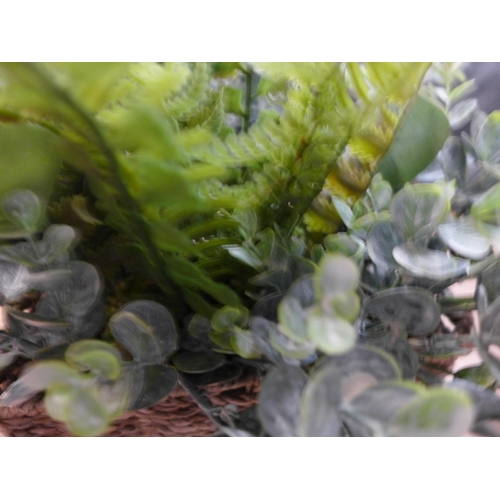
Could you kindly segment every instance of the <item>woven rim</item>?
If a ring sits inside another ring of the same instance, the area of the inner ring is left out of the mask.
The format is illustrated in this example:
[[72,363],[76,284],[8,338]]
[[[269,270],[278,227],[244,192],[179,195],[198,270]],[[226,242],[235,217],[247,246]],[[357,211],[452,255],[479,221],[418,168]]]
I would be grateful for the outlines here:
[[[177,388],[161,401],[150,407],[125,413],[113,422],[105,437],[205,437],[213,435],[216,429],[214,425],[204,413],[181,387]],[[0,436],[9,437],[72,437],[64,424],[53,420],[46,413],[41,396],[38,396],[17,407],[0,407]],[[214,384],[202,387],[214,406],[236,405],[241,411],[255,405],[260,385],[258,375],[254,372],[247,372],[238,380]],[[0,388],[2,392],[16,379],[21,365],[18,365],[0,378]]]

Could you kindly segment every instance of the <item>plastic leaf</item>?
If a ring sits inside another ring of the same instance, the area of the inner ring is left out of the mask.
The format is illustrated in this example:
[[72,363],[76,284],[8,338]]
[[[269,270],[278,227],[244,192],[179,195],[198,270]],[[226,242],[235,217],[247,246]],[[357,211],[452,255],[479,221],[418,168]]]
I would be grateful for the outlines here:
[[307,381],[307,377],[303,371],[296,367],[285,365],[281,365],[269,372],[262,384],[261,391],[259,395],[257,414],[264,428],[271,436],[280,437],[292,437],[297,435],[297,426],[299,414],[299,403],[301,395]]
[[440,312],[432,293],[424,289],[415,287],[397,287],[377,292],[363,302],[363,317],[371,316],[378,319],[396,331],[402,334],[407,333],[411,335],[427,335],[433,331],[438,327],[440,320]]
[[479,131],[476,142],[476,150],[480,160],[490,165],[495,165],[500,164],[500,111],[495,111],[487,117]]
[[285,296],[278,306],[278,316],[280,324],[280,328],[285,335],[295,342],[303,342],[307,340],[306,317],[306,313],[302,307],[298,299],[290,295],[285,295]]
[[95,340],[81,340],[70,345],[65,352],[65,358],[67,362],[83,371],[88,370],[98,376],[110,380],[118,380],[121,374],[121,356],[119,351],[111,345],[101,341]]
[[10,262],[0,261],[0,293],[2,293],[9,302],[21,296],[30,289],[30,274],[27,268],[22,265]]
[[383,382],[368,388],[351,401],[343,404],[341,409],[351,415],[353,415],[366,426],[371,429],[374,435],[382,436],[386,434],[386,428],[396,412],[403,406],[411,401],[420,393],[424,391],[423,387],[415,383],[388,381],[390,382]]
[[393,253],[394,259],[413,276],[432,279],[437,281],[464,276],[470,271],[470,260],[456,258],[449,255],[445,252],[434,250],[424,250],[416,247],[410,244],[403,244],[394,248]]
[[[497,183],[478,198],[473,204],[470,211],[470,215],[475,219],[487,224],[500,225],[500,183]],[[500,118],[500,111],[499,116]]]
[[438,234],[442,241],[452,250],[456,253],[464,257],[474,260],[482,260],[490,253],[490,243],[476,228],[473,221],[469,218],[460,218],[441,224],[438,229]]
[[307,383],[300,400],[300,414],[298,426],[298,434],[302,437],[332,437],[339,436],[342,424],[338,412],[338,407],[341,403],[342,397],[341,372],[335,365],[330,365],[313,373]]
[[477,108],[478,103],[477,99],[466,99],[454,105],[450,110],[448,116],[450,124],[453,129],[459,129],[469,122],[474,112]]
[[398,268],[398,264],[393,256],[393,249],[397,246],[404,242],[403,241],[396,232],[391,222],[379,222],[372,227],[368,234],[366,244],[367,251],[370,258],[383,273],[387,273],[392,269]]
[[178,374],[176,370],[163,364],[159,364],[145,365],[132,362],[130,363],[125,363],[123,367],[124,373],[124,380],[127,384],[130,400],[128,408],[129,410],[144,408],[156,403],[168,395],[177,386],[178,380]]
[[160,363],[177,348],[178,336],[173,318],[166,308],[156,302],[145,300],[131,302],[122,307],[110,320],[110,328],[115,339],[132,354],[135,360],[148,363]]
[[447,181],[457,180],[459,186],[463,186],[465,181],[466,165],[466,158],[464,149],[460,140],[458,137],[449,137],[445,143],[439,157],[444,174]]
[[429,235],[436,230],[439,224],[443,222],[450,209],[450,204],[449,200],[438,185],[418,184],[414,185],[408,184],[396,194],[391,204],[390,211],[392,222],[398,235],[404,239],[419,239]]
[[325,358],[314,370],[322,370],[327,366],[331,364],[339,369],[343,377],[347,377],[359,373],[365,373],[371,375],[375,380],[380,382],[397,379],[401,379],[401,371],[394,359],[388,354],[382,350],[374,347],[360,346],[359,345],[343,356]]
[[449,127],[447,118],[443,111],[433,104],[422,97],[417,95],[410,103],[404,113],[391,144],[388,150],[380,162],[378,170],[382,175],[393,187],[397,187],[413,179],[416,175],[427,167],[440,150],[449,134]]
[[343,294],[355,290],[358,284],[359,276],[359,270],[353,261],[347,257],[340,255],[325,255],[319,266],[319,270],[315,276],[315,289],[317,294],[324,299],[328,300],[339,294]]
[[42,208],[39,198],[31,191],[25,190],[21,190],[13,193],[3,199],[1,205],[2,210],[6,217],[18,227],[24,229],[29,232],[34,232],[37,228],[40,222],[42,215]]
[[389,435],[396,436],[421,437],[428,437],[435,436],[444,437],[461,436],[469,430],[474,420],[474,411],[472,403],[467,393],[451,389],[437,388],[417,396],[397,411],[389,425]]
[[334,355],[344,354],[354,347],[357,337],[356,332],[352,325],[346,320],[331,313],[318,306],[312,309],[309,313],[307,319],[307,331],[309,339],[322,351],[327,354]]
[[216,352],[207,350],[198,352],[180,351],[174,354],[172,361],[174,365],[179,371],[187,373],[196,374],[204,373],[215,370],[223,365],[226,359],[225,356]]

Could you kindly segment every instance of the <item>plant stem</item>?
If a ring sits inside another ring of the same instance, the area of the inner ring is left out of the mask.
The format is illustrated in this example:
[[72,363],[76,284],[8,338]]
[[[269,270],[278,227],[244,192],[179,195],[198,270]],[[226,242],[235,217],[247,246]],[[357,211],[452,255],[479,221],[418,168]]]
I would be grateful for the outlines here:
[[246,86],[245,91],[245,112],[243,124],[243,131],[247,131],[250,125],[251,105],[252,80],[253,74],[251,68],[249,68],[245,73]]
[[217,428],[225,434],[223,428],[228,426],[218,416],[219,410],[211,404],[207,396],[203,393],[191,382],[186,378],[183,374],[179,373],[179,382],[181,386],[189,395],[198,406],[208,417]]

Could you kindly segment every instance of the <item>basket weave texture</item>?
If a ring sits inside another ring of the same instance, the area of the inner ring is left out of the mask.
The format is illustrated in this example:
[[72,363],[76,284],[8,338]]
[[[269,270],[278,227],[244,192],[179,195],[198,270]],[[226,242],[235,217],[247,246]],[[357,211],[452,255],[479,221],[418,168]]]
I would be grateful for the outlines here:
[[[213,435],[216,429],[214,425],[205,414],[182,388],[178,387],[163,400],[150,407],[125,413],[113,422],[105,437],[205,437]],[[42,398],[38,396],[17,407],[0,407],[0,436],[9,437],[67,437],[71,436],[64,424],[51,419],[45,411]],[[235,404],[241,411],[255,404],[260,385],[258,376],[254,373],[247,373],[238,380],[213,384],[202,388],[214,406],[222,407],[228,404]],[[0,389],[2,393],[15,379],[17,370],[13,370],[0,378]]]

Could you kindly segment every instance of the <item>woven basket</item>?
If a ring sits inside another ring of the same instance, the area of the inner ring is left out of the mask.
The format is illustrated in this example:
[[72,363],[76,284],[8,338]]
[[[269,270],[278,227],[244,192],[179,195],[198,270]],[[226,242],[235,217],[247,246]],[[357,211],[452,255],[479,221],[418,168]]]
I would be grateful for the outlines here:
[[[150,407],[125,413],[114,422],[105,436],[113,437],[204,437],[213,435],[216,429],[214,425],[205,414],[182,388],[178,387],[166,398]],[[55,421],[46,414],[41,396],[36,397],[17,407],[8,408],[0,406],[0,436],[9,437],[66,437],[71,436],[64,424]],[[258,375],[252,371],[243,375],[240,379],[201,387],[214,406],[236,405],[241,411],[255,404],[260,385]],[[0,388],[2,393],[16,378],[19,366],[0,376]]]

